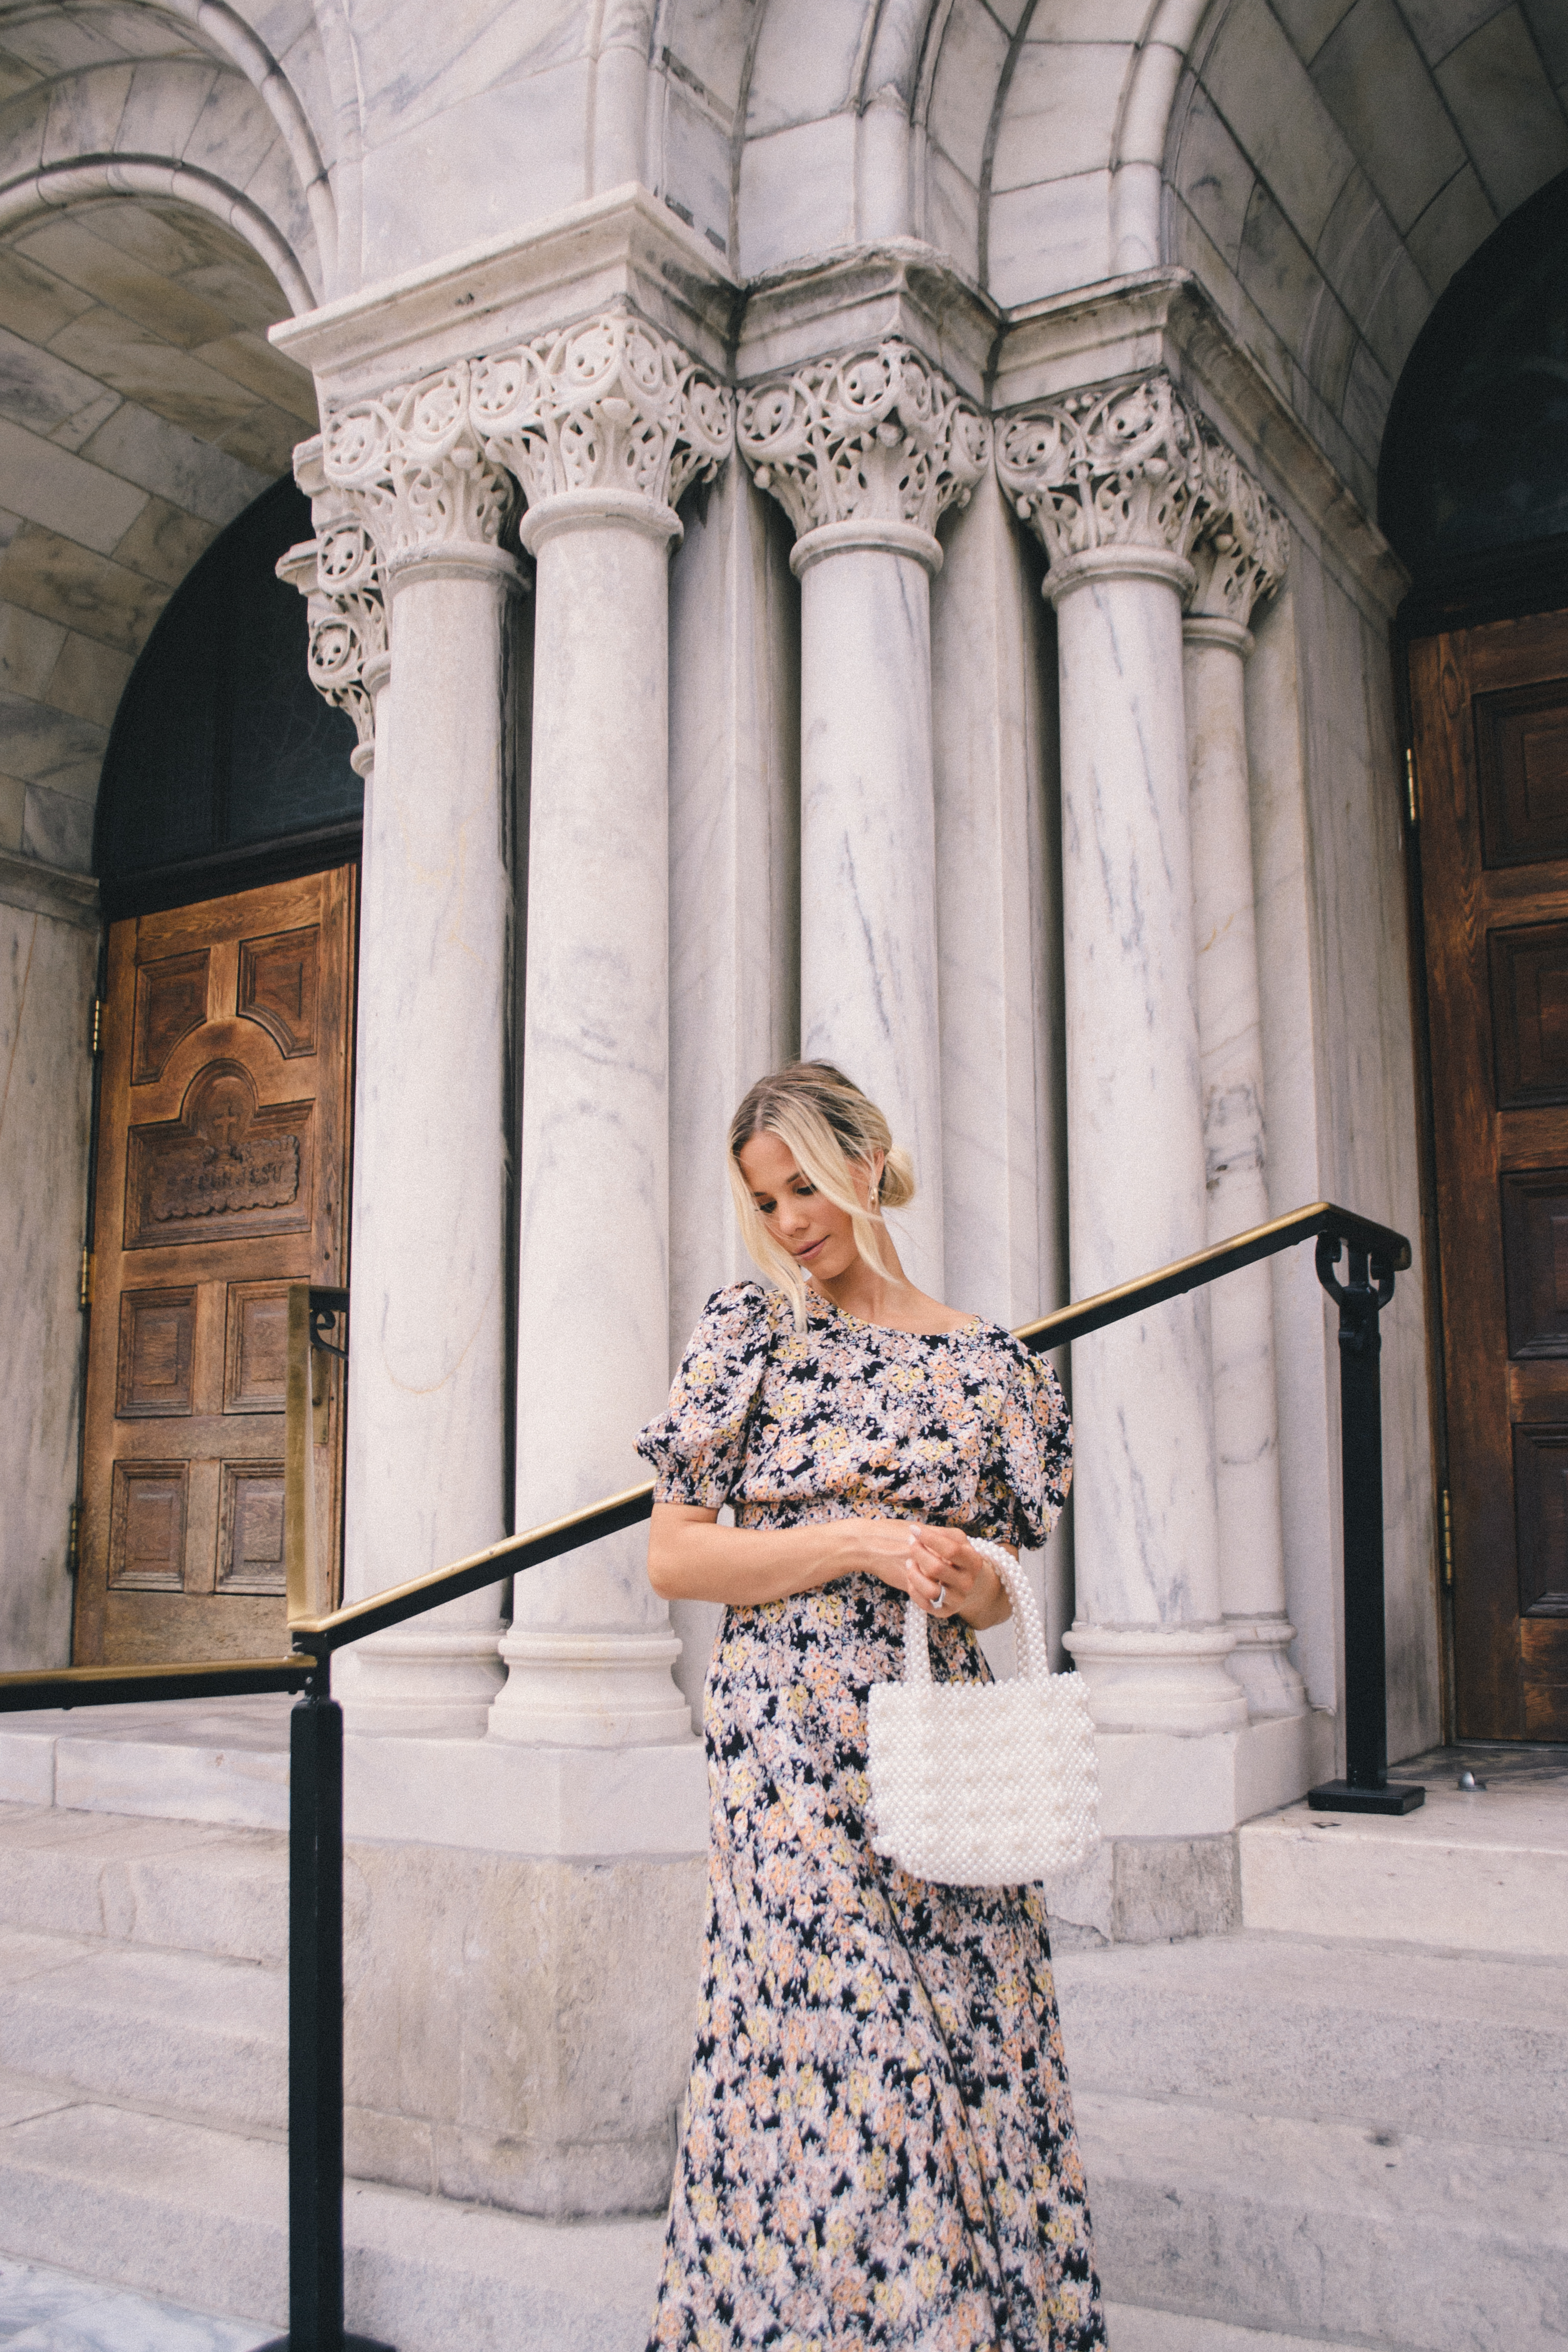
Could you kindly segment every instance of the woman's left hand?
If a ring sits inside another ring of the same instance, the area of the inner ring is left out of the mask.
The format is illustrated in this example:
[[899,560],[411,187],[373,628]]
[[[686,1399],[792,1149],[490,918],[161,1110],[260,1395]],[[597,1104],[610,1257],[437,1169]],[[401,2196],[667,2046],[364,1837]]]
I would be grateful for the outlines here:
[[1005,1622],[1012,1607],[997,1572],[958,1529],[914,1524],[910,1528],[910,1591],[931,1616],[942,1617],[961,1616],[979,1629]]

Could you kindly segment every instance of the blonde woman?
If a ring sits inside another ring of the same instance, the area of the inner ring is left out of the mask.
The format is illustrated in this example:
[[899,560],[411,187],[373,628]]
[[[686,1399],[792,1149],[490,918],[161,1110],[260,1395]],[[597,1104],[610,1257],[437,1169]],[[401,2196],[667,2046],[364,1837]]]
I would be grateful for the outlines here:
[[1070,1430],[1056,1378],[1002,1330],[924,1296],[905,1278],[881,1213],[913,1197],[914,1173],[877,1108],[831,1065],[802,1062],[753,1086],[731,1124],[729,1168],[743,1238],[772,1285],[739,1284],[708,1302],[664,1412],[637,1440],[658,1473],[648,1574],[661,1594],[727,1603],[706,1690],[711,1812],[709,1917],[698,2032],[651,2345],[712,2352],[765,2346],[798,2352],[1083,2352],[1105,2337],[1038,1889],[953,1889],[916,1881],[874,1853],[867,1823],[866,1726],[869,1685],[900,1676],[906,1596],[930,1612],[933,1673],[955,1680],[986,1676],[974,1633],[1009,1614],[998,1576],[967,1537],[1037,1546],[1059,1514],[1070,1475]]

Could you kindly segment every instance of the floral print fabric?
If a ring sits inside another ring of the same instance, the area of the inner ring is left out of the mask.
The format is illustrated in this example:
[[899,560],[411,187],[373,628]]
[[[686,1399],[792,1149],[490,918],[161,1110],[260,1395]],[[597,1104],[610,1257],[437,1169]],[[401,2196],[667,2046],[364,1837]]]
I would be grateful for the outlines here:
[[[710,1903],[698,2031],[650,2350],[817,2352],[1084,2352],[1106,2340],[1038,1889],[949,1889],[916,1881],[873,1852],[867,1822],[866,1719],[869,1685],[901,1676],[903,1595],[859,1574],[775,1603],[727,1610],[709,1675]],[[665,1412],[637,1441],[658,1470],[659,1500],[734,1508],[738,1525],[778,1527],[842,1516],[909,1516],[1028,1546],[1040,1543],[1062,1507],[1070,1473],[1069,1425],[1056,1379],[996,1326],[921,1336],[864,1324],[813,1296],[805,1331],[796,1332],[784,1298],[753,1283],[717,1294],[698,1326]],[[944,1680],[988,1675],[971,1628],[953,1619],[931,1625],[932,1672]]]

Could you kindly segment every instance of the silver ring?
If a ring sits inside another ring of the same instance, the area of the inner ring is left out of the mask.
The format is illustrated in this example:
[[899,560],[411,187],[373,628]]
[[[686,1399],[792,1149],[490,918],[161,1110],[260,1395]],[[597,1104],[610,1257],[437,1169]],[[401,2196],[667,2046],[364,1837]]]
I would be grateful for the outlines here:
[[945,1586],[942,1584],[939,1588],[938,1599],[935,1605],[938,1612],[945,1605],[946,1597],[945,1591]]

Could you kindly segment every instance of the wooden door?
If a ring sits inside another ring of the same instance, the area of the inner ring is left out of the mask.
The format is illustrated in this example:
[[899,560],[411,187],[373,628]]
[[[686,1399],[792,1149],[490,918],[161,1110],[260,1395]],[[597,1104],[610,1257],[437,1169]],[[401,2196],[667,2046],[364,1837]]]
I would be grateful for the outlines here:
[[[345,1281],[353,926],[356,870],[348,866],[110,927],[86,1425],[84,1506],[75,1647],[79,1664],[132,1663],[279,1654],[285,1648],[283,1474],[287,1288],[292,1280],[333,1286]],[[341,1415],[332,1509],[334,1541],[341,1515]]]
[[1436,1139],[1436,1210],[1445,1344],[1458,1737],[1568,1740],[1568,613],[1452,631],[1413,646],[1411,672]]

